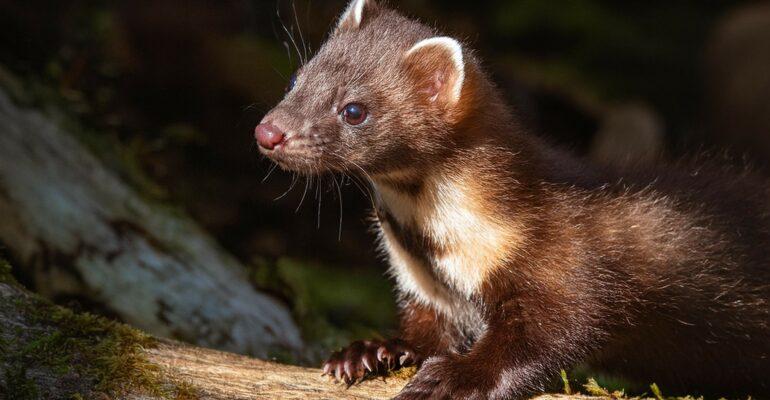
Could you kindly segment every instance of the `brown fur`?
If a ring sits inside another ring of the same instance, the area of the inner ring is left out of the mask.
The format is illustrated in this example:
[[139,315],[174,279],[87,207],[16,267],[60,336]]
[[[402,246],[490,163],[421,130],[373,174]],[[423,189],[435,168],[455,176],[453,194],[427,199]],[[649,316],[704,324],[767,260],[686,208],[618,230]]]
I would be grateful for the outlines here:
[[[460,99],[453,101],[445,90],[459,79],[444,48],[430,48],[415,57],[407,53],[419,41],[438,35],[432,29],[368,0],[364,0],[362,21],[352,21],[347,13],[317,55],[298,71],[297,87],[264,119],[287,132],[289,139],[281,150],[263,151],[285,168],[305,172],[350,171],[370,180],[377,194],[377,226],[398,287],[402,312],[402,335],[422,368],[398,398],[480,398],[517,399],[542,390],[559,370],[583,362],[645,382],[656,382],[667,389],[710,393],[767,395],[770,354],[770,265],[765,247],[770,243],[770,210],[767,183],[744,173],[732,174],[716,168],[684,164],[640,171],[596,167],[547,146],[523,130],[470,51],[463,47],[464,77]],[[355,352],[336,353],[326,367],[349,382],[362,377],[361,355],[383,343],[357,342]],[[366,105],[370,117],[360,126],[346,126],[338,116],[340,109],[353,100]]]

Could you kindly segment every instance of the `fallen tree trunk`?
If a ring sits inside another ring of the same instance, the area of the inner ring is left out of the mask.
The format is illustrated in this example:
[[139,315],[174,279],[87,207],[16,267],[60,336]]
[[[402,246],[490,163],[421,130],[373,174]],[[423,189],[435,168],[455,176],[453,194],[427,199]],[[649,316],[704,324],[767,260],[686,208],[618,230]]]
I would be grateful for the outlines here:
[[[202,398],[211,399],[236,399],[240,400],[269,399],[391,399],[409,382],[405,377],[394,377],[368,380],[348,388],[344,385],[332,383],[327,377],[321,376],[321,370],[278,364],[210,350],[162,343],[158,348],[149,350],[147,356],[151,363],[158,365],[166,374],[192,383],[193,390]],[[550,394],[537,397],[536,400],[552,400],[559,399],[570,400],[591,399],[591,396]]]
[[[154,339],[124,325],[88,315],[76,314],[39,299],[11,281],[0,268],[0,399],[46,398],[110,398],[151,400],[172,398],[177,399],[249,400],[254,399],[390,399],[407,383],[406,378],[373,379],[348,388],[321,376],[320,369],[305,368],[274,363],[209,349],[198,348],[171,341]],[[572,399],[589,399],[583,396],[545,395],[537,400]]]
[[24,275],[31,278],[36,291],[49,298],[84,295],[107,308],[129,323],[157,336],[181,339],[204,346],[264,357],[276,352],[297,354],[302,346],[298,329],[285,306],[254,289],[248,282],[242,265],[222,249],[201,229],[187,217],[146,201],[108,170],[79,143],[49,118],[37,111],[21,109],[0,89],[0,239],[15,260],[25,267]]
[[321,398],[336,399],[386,399],[394,397],[407,381],[403,378],[374,379],[348,388],[344,385],[334,383],[322,375],[320,369],[306,368],[268,362],[213,350],[188,347],[172,343],[161,343],[155,348],[147,350],[146,356],[150,363],[158,365],[165,375],[191,384],[193,391],[202,398],[213,399],[313,399]]

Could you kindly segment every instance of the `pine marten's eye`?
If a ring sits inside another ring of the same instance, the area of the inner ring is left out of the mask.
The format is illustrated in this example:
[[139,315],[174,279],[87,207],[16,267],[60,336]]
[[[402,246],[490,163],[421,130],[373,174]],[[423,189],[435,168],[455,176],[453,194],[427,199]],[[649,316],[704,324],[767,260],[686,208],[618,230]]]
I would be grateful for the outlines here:
[[358,125],[362,123],[366,120],[367,114],[366,108],[362,104],[354,103],[350,103],[345,106],[342,111],[342,116],[346,123],[350,125]]
[[296,73],[294,73],[290,76],[289,81],[285,89],[286,94],[287,93],[291,91],[294,87],[296,83],[296,79],[297,79]]

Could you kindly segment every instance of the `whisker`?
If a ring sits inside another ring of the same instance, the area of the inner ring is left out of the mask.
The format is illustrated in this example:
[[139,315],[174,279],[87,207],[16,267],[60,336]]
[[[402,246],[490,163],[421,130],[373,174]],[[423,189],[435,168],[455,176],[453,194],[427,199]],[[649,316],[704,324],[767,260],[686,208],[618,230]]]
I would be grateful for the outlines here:
[[[305,21],[308,27],[309,26],[311,25],[311,18],[310,18],[313,7],[312,8],[313,2],[312,0],[308,0],[307,4],[306,5],[306,12]],[[312,45],[309,41],[308,44],[308,48],[309,54],[313,55],[313,50]]]
[[282,43],[287,53],[287,55],[289,59],[289,65],[290,65],[292,69],[294,69],[294,65],[293,58],[291,54],[291,50],[288,42],[284,40]]
[[298,18],[296,9],[296,5],[294,0],[292,0],[292,9],[294,13],[294,17],[298,32],[300,37],[300,41],[302,45],[305,62],[303,63],[306,63],[308,59],[307,47],[306,46],[304,37],[301,28]]
[[[351,180],[357,186],[364,196],[364,197],[368,198],[371,203],[373,209],[376,209],[376,203],[374,194],[372,192],[374,185],[373,178],[359,165],[355,161],[347,160],[335,152],[330,152],[330,154],[340,159],[344,168],[349,171],[349,170],[345,165],[348,163],[356,167],[363,175],[363,179],[369,182],[367,183],[357,181],[361,179],[356,173],[351,176]],[[366,194],[362,187],[366,188]]]
[[335,176],[333,180],[333,181],[337,189],[338,196],[339,200],[339,220],[338,237],[338,241],[341,241],[342,226],[343,214],[343,206],[342,191],[339,183],[337,181]]
[[354,184],[364,197],[368,198],[370,197],[370,193],[364,189],[359,181],[353,177],[349,176],[348,175],[348,180]]
[[296,173],[292,173],[292,180],[288,189],[282,194],[274,199],[273,201],[277,201],[281,199],[287,195],[294,187],[298,179],[298,177]]
[[[293,38],[287,29],[283,20],[280,13],[280,0],[276,0],[276,18],[278,21],[283,32],[287,35],[289,39],[293,42]],[[295,67],[293,60],[291,48],[287,40],[283,40],[282,43],[287,53],[289,60],[289,64],[292,69]],[[301,57],[298,52],[299,59],[301,64]],[[276,36],[278,36],[277,33],[276,31]]]
[[241,111],[245,113],[246,112],[251,111],[256,109],[259,105],[257,102],[254,102],[244,107]]
[[293,34],[289,31],[283,22],[280,15],[280,10],[278,7],[276,10],[277,17],[279,18],[279,22],[281,23],[281,26],[286,34],[293,45],[296,51],[301,64],[304,64],[305,62],[300,51]]
[[318,201],[317,212],[317,229],[320,229],[320,220],[321,222],[320,214],[321,210],[322,194],[322,178],[319,174],[318,179],[318,183],[316,193],[316,197]]
[[371,187],[372,189],[375,185],[374,184],[374,180],[369,174],[369,173],[364,170],[360,165],[353,161],[349,161],[352,165],[359,169],[363,174],[365,179],[368,181],[370,189]]
[[288,81],[288,78],[281,73],[278,69],[271,65],[271,69],[277,74],[281,77],[282,80],[287,81]]
[[274,163],[273,164],[266,175],[262,180],[261,183],[264,183],[269,177],[276,168],[277,168],[278,164]]
[[297,207],[295,211],[296,214],[299,210],[306,196],[307,191],[309,186],[309,182],[312,180],[312,176],[308,176],[310,177],[305,177],[306,183],[303,192],[303,194]]

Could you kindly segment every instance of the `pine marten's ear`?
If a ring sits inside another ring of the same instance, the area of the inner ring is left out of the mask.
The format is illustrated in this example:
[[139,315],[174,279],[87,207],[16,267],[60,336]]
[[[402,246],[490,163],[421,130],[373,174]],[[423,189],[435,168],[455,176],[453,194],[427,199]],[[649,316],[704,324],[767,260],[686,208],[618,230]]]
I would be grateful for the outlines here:
[[420,92],[425,94],[431,102],[438,102],[445,106],[452,106],[460,100],[465,76],[465,66],[462,47],[458,41],[449,37],[434,37],[420,41],[405,53],[404,61],[407,72],[419,88]]
[[378,8],[375,0],[351,0],[347,7],[339,19],[335,32],[358,29],[367,18],[371,18]]

